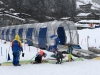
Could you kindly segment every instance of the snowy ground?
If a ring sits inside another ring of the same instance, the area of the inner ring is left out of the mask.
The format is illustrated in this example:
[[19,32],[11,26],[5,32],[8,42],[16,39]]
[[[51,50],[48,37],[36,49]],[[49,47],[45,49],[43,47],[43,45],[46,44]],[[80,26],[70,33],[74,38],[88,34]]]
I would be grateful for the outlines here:
[[79,35],[79,43],[82,48],[83,49],[87,49],[87,38],[89,35],[88,41],[89,47],[94,47],[99,48],[100,46],[100,36],[99,31],[100,33],[100,28],[96,28],[98,29],[86,29],[80,30],[78,31]]
[[[32,64],[23,65],[19,67],[11,66],[0,66],[0,75],[100,75],[100,71],[99,73],[100,67],[100,61],[98,60],[92,60],[94,59],[90,60],[84,59],[84,61],[82,61],[68,62],[61,64],[52,64],[48,63],[38,64],[30,65]],[[100,33],[99,35],[100,30],[99,28],[97,29],[87,29],[78,31],[80,39],[79,37],[79,44],[80,44],[82,48],[87,50],[87,36],[91,37],[89,39],[89,46],[94,46],[98,48],[99,48],[100,44],[99,41],[100,41],[99,37],[100,39]],[[7,56],[6,56],[8,51],[9,51],[11,59],[12,59],[12,52],[10,47],[10,43],[8,42],[7,44],[3,44],[4,41],[3,40],[1,41],[0,39],[0,61],[1,63],[7,61]],[[38,50],[39,52],[39,49],[32,47],[30,47],[30,50],[28,46],[23,44],[24,52],[25,53],[25,57],[21,57],[20,61],[21,60],[26,60],[26,59],[28,60],[32,58],[37,52]],[[50,56],[52,53],[46,51],[44,51],[48,54],[46,58],[43,59],[51,58],[50,57]],[[2,55],[1,52],[1,46],[2,48]],[[66,58],[65,58],[66,60],[68,59]]]

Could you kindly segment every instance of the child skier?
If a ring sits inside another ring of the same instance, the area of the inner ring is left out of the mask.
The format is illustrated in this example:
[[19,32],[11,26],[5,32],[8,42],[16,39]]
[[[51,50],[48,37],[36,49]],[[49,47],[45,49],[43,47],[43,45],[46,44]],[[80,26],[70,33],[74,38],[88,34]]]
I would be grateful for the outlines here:
[[62,60],[64,57],[62,53],[62,52],[57,51],[53,52],[55,53],[56,59],[57,60],[56,64],[61,64],[62,62]]
[[72,53],[73,49],[71,45],[72,44],[68,44],[68,51],[67,49],[68,54],[68,58],[67,62],[73,61],[72,57]]
[[41,51],[37,53],[35,58],[35,62],[32,62],[33,64],[42,63],[42,57],[46,57],[47,55],[47,54],[43,52],[45,51],[40,50]]

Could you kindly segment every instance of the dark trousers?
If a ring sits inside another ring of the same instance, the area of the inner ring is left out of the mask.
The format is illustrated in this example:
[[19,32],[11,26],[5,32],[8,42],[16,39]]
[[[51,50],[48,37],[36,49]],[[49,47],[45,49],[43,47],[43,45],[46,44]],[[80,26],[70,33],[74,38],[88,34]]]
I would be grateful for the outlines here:
[[56,58],[57,62],[58,63],[62,63],[62,58],[58,57]]
[[57,63],[62,63],[62,59],[65,57],[62,55],[62,52],[57,52],[57,53],[56,57]]
[[19,65],[19,52],[13,52],[13,65],[15,66]]
[[35,57],[35,63],[41,63],[42,61],[42,57],[43,56],[39,55]]

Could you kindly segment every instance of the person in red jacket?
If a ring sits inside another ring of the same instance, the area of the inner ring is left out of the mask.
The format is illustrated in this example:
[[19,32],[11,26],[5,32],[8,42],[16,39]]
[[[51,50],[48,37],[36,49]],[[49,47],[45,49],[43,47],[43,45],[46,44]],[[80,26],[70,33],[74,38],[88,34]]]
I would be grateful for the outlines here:
[[41,51],[37,53],[35,58],[35,62],[33,62],[33,64],[42,63],[42,57],[46,57],[47,55],[44,51],[40,50]]

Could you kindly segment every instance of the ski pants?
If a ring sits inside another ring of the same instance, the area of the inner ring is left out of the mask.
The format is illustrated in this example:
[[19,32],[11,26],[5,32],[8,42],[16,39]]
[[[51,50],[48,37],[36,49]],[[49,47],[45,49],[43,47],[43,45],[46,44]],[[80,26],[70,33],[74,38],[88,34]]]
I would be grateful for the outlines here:
[[19,64],[19,52],[13,52],[13,65],[16,66]]
[[56,55],[56,59],[58,63],[61,62],[62,62],[62,60],[64,57],[62,53],[63,52],[57,52]]
[[35,57],[35,62],[38,63],[42,63],[42,57],[43,56],[39,55]]
[[57,58],[56,57],[57,63],[61,63],[62,62],[62,58],[58,57]]
[[68,54],[68,60],[71,60],[72,58],[72,54]]

